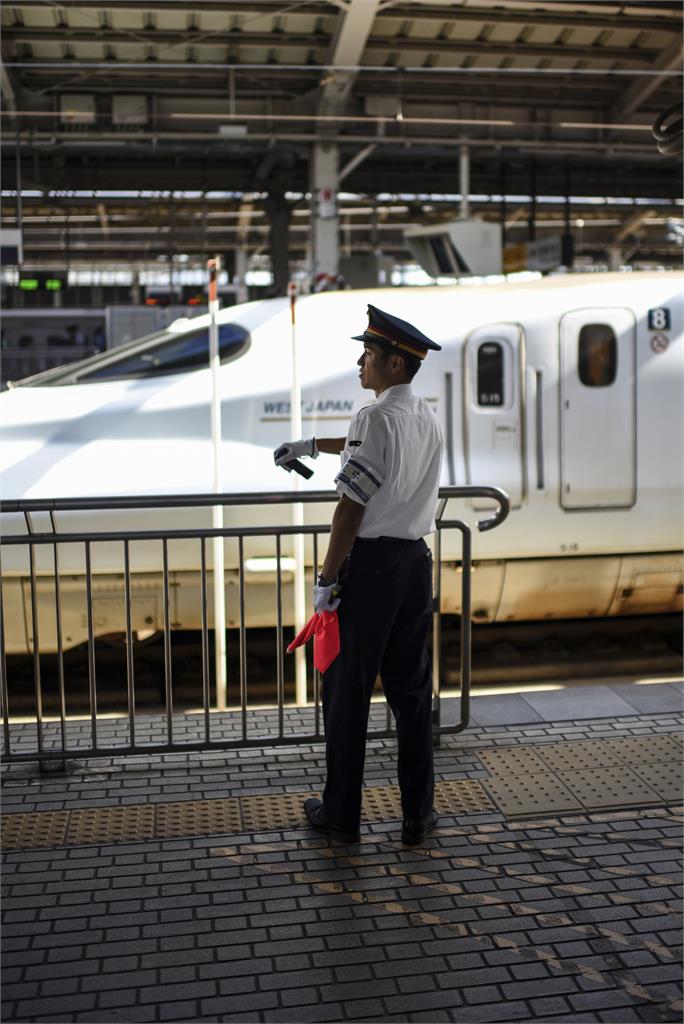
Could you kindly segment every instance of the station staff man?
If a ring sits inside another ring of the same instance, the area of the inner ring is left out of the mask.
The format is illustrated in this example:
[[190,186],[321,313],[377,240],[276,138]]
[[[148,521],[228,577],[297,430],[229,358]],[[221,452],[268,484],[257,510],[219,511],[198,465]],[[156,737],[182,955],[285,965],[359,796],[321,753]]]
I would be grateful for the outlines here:
[[426,401],[413,393],[411,382],[427,353],[440,347],[407,322],[369,305],[367,330],[353,339],[363,342],[363,352],[358,362],[361,387],[374,391],[377,400],[352,417],[347,438],[305,439],[280,446],[274,456],[279,466],[301,456],[317,457],[319,453],[341,453],[342,468],[334,480],[340,497],[334,514],[329,547],[314,592],[316,611],[339,609],[340,652],[323,677],[323,706],[326,743],[327,778],[322,801],[312,797],[303,804],[311,826],[342,842],[358,842],[367,726],[372,691],[378,673],[396,721],[398,745],[398,772],[403,814],[402,840],[408,844],[419,843],[436,824],[431,723],[431,663],[426,644],[432,613],[432,557],[423,537],[433,531],[443,449],[439,423]]

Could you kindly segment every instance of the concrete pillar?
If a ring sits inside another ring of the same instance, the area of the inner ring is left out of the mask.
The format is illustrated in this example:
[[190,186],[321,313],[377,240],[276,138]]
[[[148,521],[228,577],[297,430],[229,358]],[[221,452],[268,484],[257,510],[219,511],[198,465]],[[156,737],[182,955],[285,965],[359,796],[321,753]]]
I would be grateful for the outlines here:
[[290,277],[289,272],[289,246],[288,241],[290,217],[290,205],[286,198],[284,189],[271,184],[264,203],[264,208],[269,220],[269,234],[273,283],[267,293],[267,297],[279,297],[287,294],[287,288]]
[[608,245],[608,254],[609,270],[614,271],[618,271],[623,263],[623,258],[622,247],[619,245]]
[[338,232],[337,199],[339,164],[338,145],[331,143],[318,143],[314,145],[312,172],[312,193],[313,201],[312,240],[313,260],[312,275],[315,289],[318,275],[323,274],[329,275],[331,280],[337,276],[339,251]]
[[247,254],[246,250],[241,248],[236,250],[235,255],[235,270],[234,281],[237,287],[236,296],[235,300],[237,304],[243,303],[248,301],[248,290],[246,282],[247,262]]

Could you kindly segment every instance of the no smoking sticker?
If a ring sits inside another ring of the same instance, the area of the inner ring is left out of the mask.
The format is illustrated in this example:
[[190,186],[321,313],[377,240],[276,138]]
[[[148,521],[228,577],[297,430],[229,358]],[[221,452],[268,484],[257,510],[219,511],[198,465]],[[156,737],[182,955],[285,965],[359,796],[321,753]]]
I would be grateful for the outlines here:
[[657,333],[652,336],[650,343],[652,350],[656,353],[663,353],[669,348],[669,339],[665,334]]

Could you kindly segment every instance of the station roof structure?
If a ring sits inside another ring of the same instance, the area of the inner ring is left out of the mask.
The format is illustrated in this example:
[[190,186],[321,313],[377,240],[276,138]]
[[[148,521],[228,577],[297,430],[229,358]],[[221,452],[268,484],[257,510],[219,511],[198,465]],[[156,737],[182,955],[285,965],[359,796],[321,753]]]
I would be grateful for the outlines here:
[[539,232],[561,229],[569,216],[588,254],[601,254],[614,243],[655,262],[682,259],[667,222],[682,216],[681,157],[660,153],[651,130],[656,117],[682,99],[682,10],[680,2],[513,0],[233,0],[8,0],[2,8],[3,224],[16,224],[16,187],[21,188],[25,259],[36,264],[146,262],[181,253],[193,258],[209,251],[263,251],[268,237],[267,195],[277,191],[291,202],[290,244],[293,256],[303,256],[309,238],[311,159],[315,144],[336,143],[340,153],[340,222],[343,244],[357,252],[374,248],[407,257],[402,231],[407,225],[455,217],[459,208],[459,147],[469,146],[472,213],[506,223],[508,242],[523,241],[532,210]]

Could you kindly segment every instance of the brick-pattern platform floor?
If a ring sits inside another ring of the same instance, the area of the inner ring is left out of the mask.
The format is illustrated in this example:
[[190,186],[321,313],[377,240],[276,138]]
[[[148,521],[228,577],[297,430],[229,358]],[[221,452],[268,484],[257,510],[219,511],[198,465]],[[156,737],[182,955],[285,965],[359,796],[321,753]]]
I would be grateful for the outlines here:
[[[470,782],[489,787],[493,800],[442,813],[438,829],[417,850],[401,846],[399,821],[369,817],[357,846],[331,844],[292,818],[292,803],[287,801],[287,825],[254,831],[242,811],[227,824],[186,815],[184,830],[167,839],[153,831],[136,839],[109,829],[87,841],[76,832],[42,840],[39,824],[50,815],[129,807],[160,821],[163,808],[229,800],[243,808],[260,797],[319,792],[325,772],[322,746],[149,756],[145,758],[73,761],[65,775],[41,775],[35,763],[5,767],[3,811],[14,824],[21,815],[33,815],[39,826],[4,853],[3,1021],[456,1021],[682,1021],[681,844],[683,809],[670,787],[659,794],[662,773],[643,776],[649,753],[679,742],[682,716],[674,709],[633,715],[474,728],[443,740],[436,754],[436,773],[441,785]],[[636,751],[645,742],[644,757],[607,756],[655,792],[638,807],[609,805],[533,816],[504,810],[492,782],[508,771],[505,751],[515,750],[522,766],[567,779],[595,750]],[[368,745],[367,785],[379,791],[395,784],[394,742],[385,739]]]

